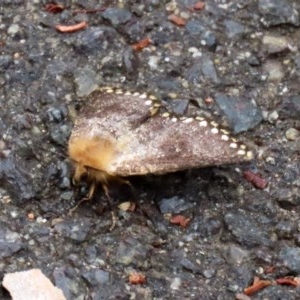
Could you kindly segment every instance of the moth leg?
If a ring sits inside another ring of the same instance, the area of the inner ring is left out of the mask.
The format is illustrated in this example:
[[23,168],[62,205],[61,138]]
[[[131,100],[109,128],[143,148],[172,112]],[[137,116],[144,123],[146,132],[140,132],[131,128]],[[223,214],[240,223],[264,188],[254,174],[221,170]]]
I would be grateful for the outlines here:
[[93,198],[96,188],[96,182],[93,181],[90,186],[89,189],[87,196],[82,198],[73,208],[69,210],[68,215],[72,214],[83,202],[91,200]]
[[102,187],[106,196],[107,200],[107,202],[111,215],[112,223],[109,229],[109,231],[111,231],[115,228],[116,224],[117,218],[112,208],[111,202],[112,203],[109,193],[109,191],[108,186],[104,183],[102,183]]
[[96,184],[95,181],[93,181],[90,186],[89,189],[87,196],[87,197],[84,198],[84,201],[88,201],[88,200],[92,199],[95,193],[96,188]]
[[112,223],[109,229],[109,231],[113,231],[114,227],[115,228],[117,220],[117,218],[114,212],[112,211],[110,211],[111,215]]
[[125,179],[121,177],[117,177],[116,180],[119,181],[120,184],[123,184],[129,187],[133,197],[135,201],[138,199],[135,188],[133,186],[130,181]]

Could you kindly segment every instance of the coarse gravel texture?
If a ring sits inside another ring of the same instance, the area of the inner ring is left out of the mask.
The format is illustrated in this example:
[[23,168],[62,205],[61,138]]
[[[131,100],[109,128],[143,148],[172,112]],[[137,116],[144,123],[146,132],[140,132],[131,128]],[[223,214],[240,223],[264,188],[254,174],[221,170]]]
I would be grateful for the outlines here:
[[[59,1],[66,9],[56,14],[45,11],[47,1],[1,0],[0,5],[0,181],[0,280],[7,273],[39,267],[64,294],[67,299],[233,299],[253,282],[254,276],[273,280],[286,276],[300,276],[300,161],[300,84],[300,3],[296,0],[246,0],[240,1],[206,0],[204,10],[192,10],[196,0],[159,1],[155,0],[125,1]],[[139,208],[133,213],[118,209],[117,204],[131,199],[125,187],[110,188],[117,220],[115,230],[109,231],[112,220],[100,188],[95,200],[81,204],[72,214],[67,214],[78,200],[71,185],[72,167],[67,157],[66,146],[77,111],[84,105],[84,97],[99,86],[114,86],[153,93],[170,105],[175,112],[182,113],[195,102],[207,117],[216,119],[258,152],[251,163],[194,170],[156,177],[133,178],[131,182],[138,196]],[[300,288],[283,285],[272,285],[253,294],[250,299],[300,299]],[[184,215],[192,220],[186,228],[171,224],[163,217],[166,212]],[[88,28],[71,33],[59,33],[54,26],[58,24],[71,25],[87,20]],[[268,182],[265,189],[257,188],[242,176],[244,171],[250,171]],[[134,285],[128,282],[129,275],[136,272],[146,275],[146,283]],[[140,51],[134,51],[130,46],[148,37],[152,44]],[[184,26],[176,25],[167,18],[174,13],[186,21]],[[3,288],[0,292],[0,299],[11,299]]]

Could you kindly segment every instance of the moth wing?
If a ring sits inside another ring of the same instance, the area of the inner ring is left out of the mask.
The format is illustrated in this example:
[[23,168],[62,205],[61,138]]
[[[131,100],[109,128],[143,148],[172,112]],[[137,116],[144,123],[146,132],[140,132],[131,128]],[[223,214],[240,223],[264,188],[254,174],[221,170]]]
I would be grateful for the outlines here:
[[120,152],[110,166],[111,172],[123,176],[149,174],[162,174],[186,169],[242,162],[251,158],[251,153],[246,151],[245,146],[238,143],[220,130],[204,120],[200,121],[193,119],[188,119],[182,120],[174,118],[163,117],[160,115],[156,115],[130,133],[121,141]]
[[152,112],[155,111],[155,101],[149,100],[145,94],[131,93],[107,89],[103,92],[95,92],[86,100],[86,104],[77,120],[71,136],[70,141],[78,136],[107,141],[113,146],[114,154],[110,156],[100,142],[97,151],[88,155],[97,155],[96,159],[101,160],[101,157],[110,157],[109,161],[104,164],[96,164],[94,156],[90,167],[95,167],[115,176],[125,176],[149,174],[162,174],[192,168],[240,162],[248,159],[249,155],[245,146],[238,143],[211,123],[201,119],[182,119],[168,116],[159,112],[152,116]]

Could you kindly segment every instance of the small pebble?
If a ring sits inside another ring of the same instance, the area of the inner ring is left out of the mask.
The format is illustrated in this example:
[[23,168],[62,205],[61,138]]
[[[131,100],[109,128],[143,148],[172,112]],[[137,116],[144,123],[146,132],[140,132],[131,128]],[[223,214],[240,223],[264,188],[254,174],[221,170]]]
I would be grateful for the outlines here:
[[279,116],[278,112],[276,110],[272,112],[268,115],[268,121],[272,124],[273,124],[278,120]]
[[294,141],[299,138],[300,134],[298,130],[294,128],[289,128],[285,133],[286,138],[291,141]]

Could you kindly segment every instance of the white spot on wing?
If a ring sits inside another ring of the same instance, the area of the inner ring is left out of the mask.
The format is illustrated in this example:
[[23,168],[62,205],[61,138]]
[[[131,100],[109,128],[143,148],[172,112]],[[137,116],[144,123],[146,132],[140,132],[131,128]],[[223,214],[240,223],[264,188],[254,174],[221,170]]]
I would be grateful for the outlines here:
[[214,127],[214,128],[211,129],[211,132],[214,134],[218,134],[219,132],[219,130],[218,129]]
[[144,93],[140,95],[139,98],[144,99],[148,98],[146,97],[148,96]]
[[237,153],[239,156],[245,156],[246,154],[247,153],[243,150],[238,150]]
[[224,134],[221,136],[221,139],[225,141],[229,141],[229,136]]
[[201,127],[206,127],[208,124],[206,120],[202,120],[204,121],[200,121],[199,124]]
[[189,123],[193,122],[194,119],[192,118],[188,118],[182,121],[184,123]]

